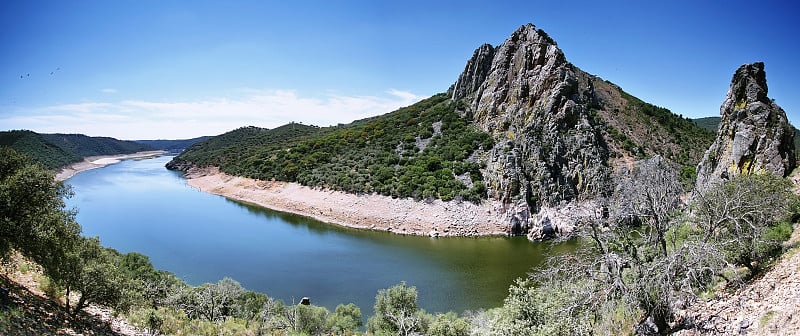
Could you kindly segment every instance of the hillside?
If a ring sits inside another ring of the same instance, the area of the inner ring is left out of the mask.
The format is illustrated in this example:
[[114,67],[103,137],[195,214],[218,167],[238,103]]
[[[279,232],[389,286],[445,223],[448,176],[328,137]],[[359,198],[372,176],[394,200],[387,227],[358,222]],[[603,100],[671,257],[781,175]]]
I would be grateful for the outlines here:
[[169,140],[164,139],[154,140],[135,140],[135,142],[146,145],[155,149],[160,150],[164,150],[170,152],[177,153],[181,152],[195,143],[209,139],[212,136],[203,136],[189,139]]
[[81,160],[85,157],[104,155],[127,154],[142,151],[152,150],[153,148],[145,144],[105,137],[91,137],[79,134],[41,134],[26,130],[0,131],[0,146],[7,146],[27,155],[48,168],[55,169]]
[[701,118],[691,119],[695,124],[704,129],[716,133],[719,127],[721,121],[721,117],[705,117]]
[[8,131],[6,132],[0,132],[0,146],[7,146],[16,150],[29,156],[46,167],[53,169],[59,167],[81,160],[81,157],[67,151],[45,140],[40,134],[30,131]]
[[476,151],[492,145],[490,137],[474,128],[455,111],[456,105],[441,93],[409,107],[379,117],[357,121],[347,125],[323,128],[293,124],[270,130],[246,128],[233,131],[194,146],[176,158],[174,162],[188,162],[201,166],[219,166],[222,171],[230,174],[266,180],[274,179],[357,193],[376,193],[396,197],[433,198],[452,199],[459,196],[478,201],[483,193],[481,182],[480,165],[469,157]]
[[375,193],[396,197],[411,197],[417,199],[468,200],[476,202],[489,198],[507,204],[504,216],[521,233],[539,225],[533,215],[543,208],[595,197],[613,189],[608,178],[614,170],[637,159],[660,155],[684,168],[683,175],[692,180],[694,168],[713,139],[715,133],[702,129],[688,119],[634,97],[612,83],[589,74],[569,63],[563,53],[546,33],[529,24],[519,28],[501,46],[484,45],[478,48],[453,86],[444,94],[439,94],[394,112],[336,127],[321,128],[292,124],[269,130],[250,127],[233,131],[196,144],[180,155],[169,166],[173,169],[215,166],[227,174],[266,180],[276,180],[355,193]]

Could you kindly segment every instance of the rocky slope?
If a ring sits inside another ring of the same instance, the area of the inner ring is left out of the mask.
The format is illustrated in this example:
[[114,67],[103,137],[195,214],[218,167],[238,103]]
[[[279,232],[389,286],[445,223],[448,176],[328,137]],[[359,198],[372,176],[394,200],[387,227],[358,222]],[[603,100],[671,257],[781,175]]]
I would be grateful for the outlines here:
[[486,169],[484,174],[489,196],[508,205],[507,219],[518,232],[531,232],[533,238],[540,236],[543,230],[553,225],[568,229],[571,223],[557,222],[545,215],[535,216],[544,207],[560,207],[577,201],[591,199],[611,189],[609,177],[613,169],[634,159],[658,154],[683,164],[695,163],[699,156],[684,139],[702,145],[709,136],[687,120],[668,111],[642,102],[624,92],[618,87],[583,71],[567,61],[565,55],[552,38],[531,24],[519,28],[500,46],[483,45],[477,49],[452,88],[452,99],[463,102],[462,113],[484,131],[493,135],[496,145],[485,155]]
[[793,141],[794,129],[788,122],[785,112],[767,96],[768,90],[763,63],[758,62],[741,66],[735,73],[725,100],[719,110],[722,118],[715,141],[706,152],[697,170],[697,190],[703,190],[709,185],[737,175],[763,171],[784,177],[791,173],[796,164]]
[[50,298],[41,290],[42,286],[39,279],[44,279],[41,267],[17,254],[13,254],[9,259],[0,264],[0,288],[9,289],[8,297],[0,297],[0,335],[16,336],[31,335],[97,335],[120,336],[138,336],[151,335],[134,326],[126,320],[116,315],[109,308],[91,305],[76,315],[66,314],[63,299]]
[[467,62],[463,72],[447,92],[387,114],[335,127],[302,127],[302,134],[288,133],[289,125],[270,130],[242,129],[198,143],[175,159],[168,167],[185,171],[193,167],[218,167],[223,173],[257,179],[293,182],[316,188],[368,195],[381,195],[418,201],[431,200],[499,203],[502,207],[493,215],[513,234],[530,234],[531,239],[570,232],[577,214],[594,215],[593,199],[614,189],[610,178],[615,170],[636,160],[659,155],[682,167],[694,167],[713,140],[713,133],[704,130],[687,119],[633,97],[615,85],[583,71],[569,62],[555,41],[541,29],[529,24],[519,27],[501,46],[481,45]]
[[691,321],[692,327],[675,334],[684,336],[695,335],[800,335],[800,321],[797,317],[800,312],[800,245],[800,226],[796,226],[792,238],[785,244],[788,251],[772,266],[757,278],[738,289],[719,292],[715,298],[694,304],[682,314],[684,321]]

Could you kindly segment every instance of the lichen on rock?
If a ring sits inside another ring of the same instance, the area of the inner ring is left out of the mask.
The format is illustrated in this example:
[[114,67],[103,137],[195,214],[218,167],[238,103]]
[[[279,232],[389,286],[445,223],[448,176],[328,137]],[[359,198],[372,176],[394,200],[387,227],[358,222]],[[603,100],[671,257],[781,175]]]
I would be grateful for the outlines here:
[[717,136],[698,166],[696,188],[701,192],[711,185],[726,180],[737,175],[764,172],[783,177],[788,176],[796,165],[793,141],[794,129],[789,123],[785,111],[767,96],[768,90],[763,62],[743,65],[735,72],[726,98],[720,108],[721,120]]
[[532,226],[542,226],[536,215],[544,207],[550,207],[588,197],[604,190],[608,181],[608,148],[591,113],[596,103],[593,82],[597,78],[587,74],[568,62],[554,40],[531,23],[518,28],[503,44],[495,48],[485,45],[477,49],[453,87],[453,99],[463,101],[466,106],[464,114],[473,119],[478,127],[494,136],[496,145],[489,151],[485,176],[490,197],[506,204],[506,215],[515,233],[527,233]]

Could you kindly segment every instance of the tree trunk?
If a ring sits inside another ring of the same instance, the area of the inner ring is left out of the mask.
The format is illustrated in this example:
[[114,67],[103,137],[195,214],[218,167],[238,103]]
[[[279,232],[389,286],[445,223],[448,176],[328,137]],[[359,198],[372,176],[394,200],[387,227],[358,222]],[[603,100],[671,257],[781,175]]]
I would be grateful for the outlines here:
[[660,335],[668,335],[670,330],[669,324],[667,320],[667,313],[656,310],[653,313],[653,321],[657,328]]
[[69,286],[66,287],[65,302],[65,306],[67,314],[71,313],[70,312],[70,295],[71,291]]
[[82,293],[74,309],[73,310],[73,316],[75,316],[83,309],[86,304],[86,298],[84,294]]

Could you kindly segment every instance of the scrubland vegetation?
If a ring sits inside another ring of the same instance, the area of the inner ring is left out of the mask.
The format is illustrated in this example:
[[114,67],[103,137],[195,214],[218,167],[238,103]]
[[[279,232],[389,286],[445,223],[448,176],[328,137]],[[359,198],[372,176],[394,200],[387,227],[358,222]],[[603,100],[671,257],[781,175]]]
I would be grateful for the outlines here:
[[618,176],[617,188],[603,201],[606,209],[584,224],[583,248],[577,253],[551,259],[551,267],[534,273],[512,285],[503,306],[475,312],[431,314],[418,307],[416,288],[402,283],[377,293],[373,315],[367,318],[359,306],[341,304],[332,311],[324,307],[281,302],[265,294],[248,291],[231,278],[192,287],[170,273],[154,269],[146,256],[136,253],[122,254],[101,246],[99,239],[83,237],[72,212],[65,208],[64,197],[70,196],[70,187],[54,180],[51,171],[9,148],[0,148],[0,257],[7,258],[14,250],[42,266],[50,295],[65,298],[64,309],[72,315],[92,303],[110,306],[135,324],[154,333],[173,335],[338,335],[358,333],[377,335],[515,335],[663,333],[685,327],[676,312],[699,297],[709,297],[719,290],[738,286],[763,270],[781,251],[781,242],[789,237],[799,206],[787,180],[769,175],[742,175],[697,194],[685,203],[685,191],[675,168],[660,158],[651,159]]
[[347,125],[322,128],[298,124],[285,125],[271,130],[249,127],[238,129],[192,146],[176,158],[174,162],[186,162],[199,166],[217,166],[225,173],[264,180],[273,179],[355,193],[376,193],[389,196],[452,200],[456,198],[477,202],[487,197],[479,160],[470,157],[479,151],[489,149],[494,145],[491,136],[478,130],[457,112],[458,104],[450,101],[445,94],[439,94],[413,105],[379,117],[361,120]]

